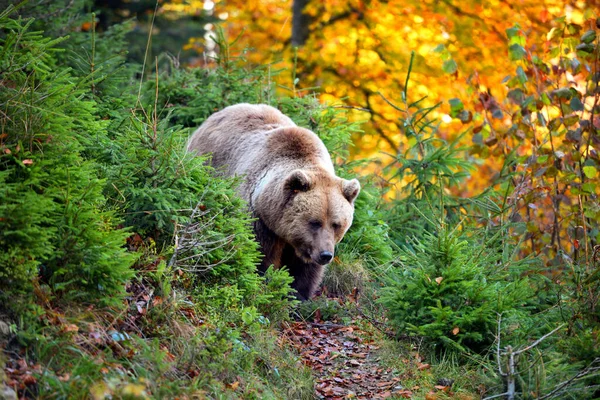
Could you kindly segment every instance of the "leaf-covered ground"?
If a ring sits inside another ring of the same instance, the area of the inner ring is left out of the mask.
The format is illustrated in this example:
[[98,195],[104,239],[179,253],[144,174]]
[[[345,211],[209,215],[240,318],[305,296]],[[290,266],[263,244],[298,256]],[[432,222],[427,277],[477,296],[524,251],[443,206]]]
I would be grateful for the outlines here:
[[[404,369],[394,368],[388,360],[384,360],[387,349],[385,336],[368,321],[360,316],[354,316],[348,324],[321,320],[318,308],[313,321],[299,321],[288,324],[283,330],[284,340],[296,348],[304,364],[311,368],[315,377],[316,399],[382,399],[393,398],[397,399],[408,398],[420,399],[457,398],[471,398],[470,396],[458,395],[452,392],[452,380],[443,378],[433,379],[430,364],[424,362],[421,356],[416,351],[405,354],[397,354],[398,358],[397,362],[403,364]],[[433,382],[437,384],[428,385],[423,382]]]
[[304,363],[312,368],[316,377],[316,390],[318,398],[327,399],[357,398],[362,399],[381,399],[388,398],[393,395],[407,398],[411,397],[412,392],[401,385],[401,377],[394,373],[391,368],[381,367],[376,351],[379,350],[379,346],[355,325],[347,326],[329,323],[294,322],[284,332],[286,336],[298,350],[302,357]]
[[[306,320],[286,322],[280,327],[281,335],[278,343],[281,348],[294,348],[302,363],[314,373],[314,398],[325,399],[469,399],[477,398],[460,390],[455,394],[451,379],[445,379],[426,362],[416,349],[407,344],[403,350],[391,349],[390,345],[403,345],[392,340],[368,318],[358,312],[358,304],[354,301],[319,297],[312,302],[304,303],[314,309],[310,321]],[[135,357],[136,348],[127,346],[129,335],[149,335],[146,318],[150,309],[163,304],[162,299],[154,297],[150,302],[151,288],[140,282],[129,284],[128,312],[120,316],[117,330],[99,320],[92,325],[79,321],[77,325],[72,323],[72,319],[55,310],[47,323],[56,328],[56,335],[90,356],[102,364],[98,381],[89,390],[93,398],[102,398],[106,395],[135,392],[133,398],[157,398],[158,390],[143,383],[125,382],[114,388],[102,384],[102,377],[111,370],[118,370],[126,376],[131,366],[126,360]],[[21,348],[19,352],[8,353],[4,371],[5,388],[10,390],[13,397],[0,394],[0,398],[15,399],[19,396],[36,397],[38,382],[48,366],[26,357],[26,349]],[[223,382],[223,389],[234,398],[245,398],[240,382],[249,379],[237,376],[232,383]],[[202,325],[191,308],[178,308],[178,313],[184,313],[187,321],[193,325]],[[65,368],[56,372],[56,379],[64,384],[74,379],[72,370]],[[165,342],[161,347],[165,349],[168,362],[173,364],[169,370],[178,370],[174,358]],[[342,317],[325,315],[333,303],[338,311],[349,312]],[[187,370],[179,374],[188,378],[198,375]],[[116,358],[107,355],[115,352]],[[188,398],[182,392],[180,398]],[[169,339],[164,336],[161,341]]]

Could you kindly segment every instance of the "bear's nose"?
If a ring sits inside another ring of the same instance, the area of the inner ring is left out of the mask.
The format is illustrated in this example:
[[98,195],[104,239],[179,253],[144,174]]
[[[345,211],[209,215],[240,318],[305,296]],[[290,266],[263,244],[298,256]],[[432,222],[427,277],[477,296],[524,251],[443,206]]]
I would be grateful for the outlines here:
[[320,253],[318,262],[320,263],[318,264],[324,265],[328,264],[333,258],[333,254],[331,252],[327,251],[324,251]]

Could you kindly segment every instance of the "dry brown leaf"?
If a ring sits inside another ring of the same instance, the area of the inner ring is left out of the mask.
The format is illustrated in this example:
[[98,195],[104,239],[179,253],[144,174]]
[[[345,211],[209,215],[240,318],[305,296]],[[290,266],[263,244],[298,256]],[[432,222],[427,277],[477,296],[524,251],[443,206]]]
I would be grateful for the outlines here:
[[61,330],[64,332],[78,332],[79,329],[77,325],[71,324],[66,324],[65,326],[64,324]]
[[227,385],[228,389],[229,387],[230,389],[235,391],[239,386],[239,381],[236,381],[232,383]]
[[58,380],[62,382],[65,382],[69,380],[70,379],[70,375],[69,373],[65,373],[64,375],[58,377]]

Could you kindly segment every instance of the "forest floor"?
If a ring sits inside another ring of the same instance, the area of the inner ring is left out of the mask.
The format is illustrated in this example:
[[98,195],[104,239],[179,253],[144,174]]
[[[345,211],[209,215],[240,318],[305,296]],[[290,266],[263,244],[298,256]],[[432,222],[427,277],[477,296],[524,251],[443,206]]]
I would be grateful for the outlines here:
[[[439,376],[440,371],[435,371],[430,364],[426,363],[416,348],[407,342],[401,343],[389,338],[388,332],[383,331],[363,315],[353,315],[349,318],[335,318],[331,321],[323,321],[318,307],[311,321],[297,321],[286,324],[283,330],[283,339],[297,350],[304,364],[312,369],[315,380],[316,399],[404,399],[472,399],[480,397],[460,390],[457,394],[451,389],[455,380]],[[343,303],[340,299],[330,299],[326,301]]]
[[393,396],[407,398],[412,397],[412,391],[402,387],[402,376],[389,367],[382,367],[377,352],[380,348],[376,341],[355,325],[343,325],[328,323],[295,322],[289,325],[284,332],[286,337],[299,352],[304,363],[313,369],[316,380],[316,393],[319,398],[330,399],[356,398],[361,399],[384,399]]
[[[314,397],[320,399],[459,399],[463,400],[480,398],[482,393],[476,394],[477,388],[471,387],[467,374],[458,374],[456,366],[447,368],[434,362],[432,366],[420,352],[418,342],[392,338],[384,323],[366,316],[356,300],[320,296],[311,301],[300,304],[300,308],[305,307],[304,313],[299,312],[294,320],[283,323],[272,332],[280,334],[277,343],[283,349],[294,349],[301,363],[312,371],[314,384]],[[123,361],[139,351],[130,347],[131,354],[114,358],[110,356],[117,347],[121,350],[127,344],[115,337],[117,331],[109,331],[109,325],[103,328],[96,322],[92,331],[82,320],[75,325],[56,310],[49,310],[56,316],[48,320],[48,324],[56,327],[54,334],[56,342],[64,346],[72,346],[82,354],[88,353],[93,363],[99,363],[100,373],[87,379],[103,382],[103,375],[114,369],[128,372],[132,364],[120,365]],[[37,398],[37,387],[53,358],[46,364],[26,356],[28,352],[24,347],[17,352],[5,352],[5,365],[0,371],[0,399]],[[139,285],[130,288],[132,305],[126,314],[121,316],[124,321],[120,329],[135,334],[134,326],[141,333],[147,304],[139,311],[141,299],[148,299],[148,287]],[[63,390],[69,391],[73,389],[68,383],[77,377],[73,366],[65,366],[57,370],[56,379],[66,385]],[[145,386],[131,385],[122,385],[120,393],[116,388],[104,388],[95,399],[114,394],[116,398],[126,390]],[[232,398],[241,398],[235,388],[236,384],[224,384]],[[152,398],[139,389],[140,395],[131,398]],[[151,357],[142,359],[135,362],[155,362]],[[81,397],[91,392],[81,387]],[[90,338],[95,339],[96,346],[90,347]],[[157,392],[156,387],[146,393]]]

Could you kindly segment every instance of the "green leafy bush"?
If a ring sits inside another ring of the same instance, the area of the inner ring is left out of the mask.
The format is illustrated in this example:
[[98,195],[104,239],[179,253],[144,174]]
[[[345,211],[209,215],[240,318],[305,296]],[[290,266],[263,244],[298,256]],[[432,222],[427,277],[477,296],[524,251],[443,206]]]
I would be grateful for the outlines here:
[[435,233],[427,233],[421,238],[413,238],[411,246],[402,248],[400,252],[399,270],[391,275],[387,287],[382,290],[381,300],[388,311],[391,323],[396,327],[398,333],[408,332],[424,337],[438,348],[450,350],[483,350],[493,342],[498,313],[507,312],[525,307],[528,299],[532,295],[527,278],[520,278],[519,263],[503,257],[505,250],[501,236],[506,233],[502,230],[492,234],[480,231],[476,235],[465,233],[463,224],[452,227],[440,222]]
[[0,94],[2,135],[0,142],[1,215],[0,220],[0,275],[4,287],[26,286],[42,269],[42,277],[58,292],[92,301],[98,293],[104,294],[101,301],[114,302],[124,291],[124,284],[132,274],[129,268],[133,261],[122,246],[127,235],[126,231],[115,228],[119,221],[114,213],[107,210],[102,192],[104,183],[97,171],[99,165],[83,157],[84,143],[92,141],[96,136],[105,134],[103,122],[96,119],[94,113],[94,103],[84,99],[83,78],[72,77],[68,70],[57,69],[57,44],[60,40],[52,40],[28,29],[31,23],[9,19],[10,9],[0,15],[0,28],[3,34],[0,38],[0,67],[3,71]]
[[421,100],[409,104],[407,89],[402,93],[402,107],[393,106],[404,113],[401,122],[408,140],[405,148],[396,155],[388,167],[393,182],[404,182],[403,190],[390,193],[394,198],[390,205],[388,221],[392,238],[399,247],[398,260],[388,271],[386,278],[387,286],[381,290],[381,300],[397,333],[421,336],[440,351],[484,351],[493,341],[498,313],[524,311],[528,299],[534,295],[527,278],[519,276],[530,260],[515,260],[513,237],[507,240],[509,228],[502,218],[492,221],[492,217],[502,216],[502,208],[496,205],[496,192],[466,200],[451,195],[447,189],[461,184],[472,167],[466,159],[464,149],[457,146],[458,138],[451,143],[439,138],[438,125],[430,116],[437,106],[425,107]]

